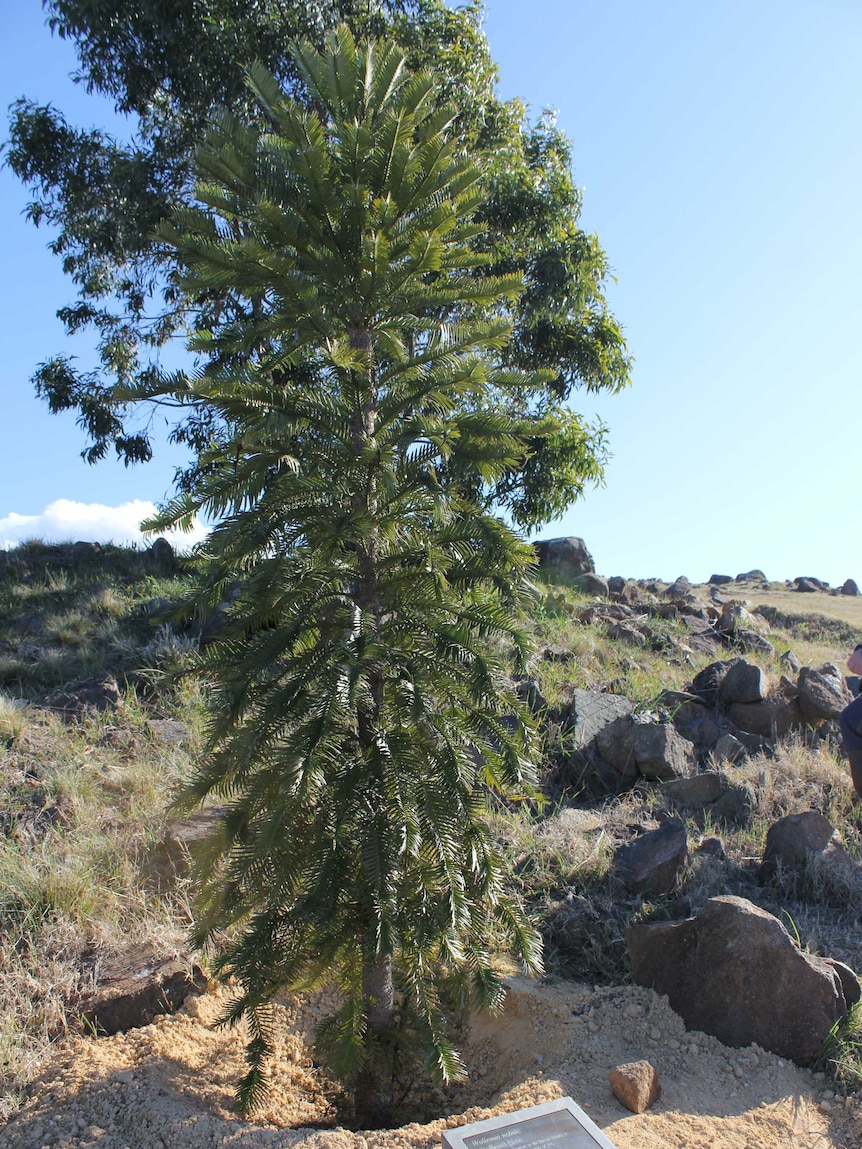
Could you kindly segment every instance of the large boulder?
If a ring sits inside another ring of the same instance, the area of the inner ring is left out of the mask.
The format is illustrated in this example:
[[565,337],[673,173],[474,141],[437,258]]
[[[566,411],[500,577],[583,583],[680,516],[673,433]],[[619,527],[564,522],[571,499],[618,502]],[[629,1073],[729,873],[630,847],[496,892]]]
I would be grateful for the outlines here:
[[539,571],[544,578],[552,582],[571,583],[581,575],[595,573],[595,563],[583,540],[576,537],[565,537],[535,542],[534,546],[538,559]]
[[802,952],[778,919],[747,900],[733,896],[712,897],[695,918],[634,926],[625,933],[634,982],[667,995],[672,1009],[682,1017],[688,1027],[714,1035],[727,1045],[739,1048],[755,1043],[774,1053],[805,1065],[813,1060],[833,1025],[847,1015],[847,1004],[840,975],[827,960]]
[[577,589],[585,594],[598,596],[603,598],[609,596],[609,588],[608,581],[603,577],[594,573],[584,573],[572,581]]
[[860,592],[857,582],[852,578],[848,578],[842,586],[841,593],[848,596],[859,596]]
[[685,827],[681,822],[672,820],[655,830],[646,832],[627,844],[620,846],[615,852],[613,869],[631,891],[655,894],[669,893],[675,886],[680,872],[687,863],[688,857]]
[[792,729],[800,725],[801,721],[798,700],[778,697],[771,697],[761,702],[755,703],[732,703],[728,710],[728,716],[732,722],[740,731],[767,739],[782,738]]
[[781,818],[771,826],[767,834],[763,858],[758,874],[761,883],[770,880],[780,866],[786,869],[799,867],[814,857],[842,865],[850,865],[850,860],[842,844],[838,832],[825,816],[816,811],[808,810]]
[[575,689],[572,696],[567,725],[573,729],[570,744],[574,750],[582,750],[589,746],[603,729],[616,720],[632,713],[632,705],[625,696]]
[[749,663],[744,660],[737,660],[729,669],[721,683],[719,691],[720,700],[725,704],[760,702],[766,698],[769,687],[768,679],[764,670],[756,664]]
[[729,660],[712,662],[702,669],[693,679],[691,685],[691,691],[702,699],[706,705],[715,707],[718,703],[724,679],[735,665],[744,661],[741,657]]
[[639,776],[662,781],[691,774],[696,766],[692,745],[678,733],[672,724],[646,721],[630,714],[616,720],[605,727],[598,733],[596,741],[602,758],[615,769],[623,780],[633,780]]
[[818,669],[804,667],[800,670],[797,685],[800,712],[804,721],[812,724],[838,717],[843,709],[853,700],[852,694],[847,687],[843,676],[838,668],[832,664],[825,664]]

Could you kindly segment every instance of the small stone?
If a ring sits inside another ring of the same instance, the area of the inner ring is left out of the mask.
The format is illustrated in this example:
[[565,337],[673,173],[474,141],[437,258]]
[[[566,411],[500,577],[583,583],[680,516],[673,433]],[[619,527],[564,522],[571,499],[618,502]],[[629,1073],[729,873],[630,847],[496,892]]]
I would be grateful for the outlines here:
[[591,1034],[596,1034],[599,1030],[599,1026],[594,1021],[590,1021],[587,1026],[588,1030]]
[[649,1036],[654,1040],[660,1040],[661,1036],[661,1032],[658,1028],[654,1027],[650,1031]]
[[614,1095],[626,1108],[635,1113],[642,1113],[652,1105],[660,1096],[660,1083],[655,1069],[651,1063],[645,1060],[616,1066],[609,1074],[609,1082]]
[[740,1079],[743,1077],[743,1069],[738,1065],[733,1067],[733,1072],[736,1077]]
[[672,1050],[677,1050],[681,1047],[679,1041],[675,1040],[670,1040],[668,1043],[668,1047]]

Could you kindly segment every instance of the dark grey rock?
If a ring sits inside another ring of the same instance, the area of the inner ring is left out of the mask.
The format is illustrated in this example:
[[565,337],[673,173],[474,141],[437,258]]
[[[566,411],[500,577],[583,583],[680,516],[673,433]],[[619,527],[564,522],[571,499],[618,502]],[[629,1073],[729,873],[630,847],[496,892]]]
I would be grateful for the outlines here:
[[552,582],[570,583],[579,576],[588,573],[595,573],[595,563],[583,540],[576,537],[565,537],[539,541],[534,544],[538,560],[539,570],[542,576]]
[[794,673],[798,673],[802,665],[800,660],[792,650],[786,650],[781,656],[780,661],[787,669]]
[[724,843],[720,837],[711,835],[702,839],[695,851],[698,854],[713,857],[719,860],[725,860],[726,854]]
[[632,780],[639,776],[655,780],[665,780],[689,775],[694,769],[693,746],[678,733],[672,724],[637,720],[633,715],[619,718],[599,731],[596,741],[602,758],[617,770],[622,780]]
[[860,592],[857,582],[853,578],[848,578],[841,587],[841,593],[848,596],[859,596]]
[[573,582],[576,589],[586,594],[595,595],[601,597],[608,597],[609,593],[609,586],[607,581],[602,576],[592,573],[586,573],[576,577]]
[[643,834],[632,842],[617,848],[614,857],[614,870],[631,891],[653,894],[662,894],[670,892],[676,884],[680,872],[688,861],[686,833],[683,824],[677,821],[669,821],[658,829]]
[[734,581],[733,576],[718,574],[714,574],[709,577],[708,584],[715,586],[719,586],[728,584]]
[[759,881],[764,882],[771,880],[780,866],[786,869],[797,868],[804,864],[813,856],[824,857],[828,855],[844,863],[847,859],[839,834],[826,817],[816,811],[811,810],[785,816],[772,825],[767,834],[763,858],[758,873]]
[[852,701],[852,695],[847,688],[841,673],[835,665],[827,664],[817,669],[803,667],[799,674],[797,685],[800,713],[805,722],[814,723],[838,717],[843,709]]
[[795,589],[800,592],[805,593],[815,593],[823,589],[818,580],[806,577],[799,577],[794,579]]
[[535,678],[531,678],[516,684],[516,694],[532,713],[541,715],[548,713],[548,702],[541,690],[539,682]]
[[625,933],[634,981],[668,996],[671,1008],[682,1017],[688,1028],[714,1035],[727,1046],[742,1047],[755,1043],[774,1053],[806,1065],[812,1061],[835,1022],[847,1016],[847,1005],[840,977],[828,961],[802,952],[776,917],[743,898],[724,896],[710,899],[698,916],[685,921],[633,926]]
[[631,714],[632,705],[624,696],[574,689],[567,723],[572,726],[572,742],[574,750],[583,750],[591,744],[602,730],[617,719]]
[[707,706],[717,706],[719,699],[721,686],[726,676],[735,665],[743,661],[740,657],[725,661],[717,661],[709,664],[700,671],[693,679],[691,685],[691,692],[701,697]]
[[801,716],[797,700],[772,697],[758,703],[733,703],[728,710],[728,718],[743,732],[768,739],[784,737],[789,731],[801,724]]
[[722,775],[714,772],[707,772],[683,778],[675,778],[661,784],[659,791],[661,797],[674,806],[685,808],[705,808],[721,797],[728,785]]
[[747,572],[741,573],[737,575],[735,581],[739,582],[752,581],[767,581],[766,576],[760,569],[755,568]]
[[774,655],[775,651],[773,644],[759,632],[753,629],[738,627],[734,633],[733,638],[734,645],[748,652],[757,652],[769,655]]
[[736,702],[762,702],[768,694],[769,685],[766,673],[760,666],[740,660],[731,666],[721,683],[719,691],[719,698],[722,703],[729,704]]

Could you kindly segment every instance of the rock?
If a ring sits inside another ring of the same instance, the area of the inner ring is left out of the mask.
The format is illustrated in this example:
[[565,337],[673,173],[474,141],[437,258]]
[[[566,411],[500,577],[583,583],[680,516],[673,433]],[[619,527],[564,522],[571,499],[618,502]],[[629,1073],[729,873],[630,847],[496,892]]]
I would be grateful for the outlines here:
[[807,577],[799,577],[794,580],[795,588],[798,592],[805,593],[815,593],[822,589],[819,584],[819,580],[815,580]]
[[726,853],[723,841],[719,836],[709,836],[702,839],[695,851],[696,853],[722,860],[726,859]]
[[586,573],[576,577],[573,581],[573,584],[577,590],[587,594],[608,598],[609,590],[608,582],[602,576],[592,573]]
[[643,1060],[617,1066],[609,1072],[609,1083],[616,1098],[628,1109],[637,1114],[644,1112],[659,1098],[661,1093],[658,1075],[655,1069],[649,1061]]
[[122,698],[117,681],[111,674],[104,672],[94,678],[86,681],[72,691],[50,697],[45,704],[47,709],[57,712],[65,719],[80,718],[88,709],[103,711],[114,709],[121,705]]
[[739,659],[730,668],[720,684],[719,697],[722,702],[728,704],[738,702],[746,703],[763,701],[767,696],[769,684],[765,671],[761,667]]
[[756,630],[745,628],[737,628],[733,635],[734,644],[743,650],[750,652],[757,652],[774,656],[775,650],[771,642]]
[[727,762],[735,763],[745,756],[746,748],[740,740],[730,733],[722,733],[712,748],[712,756],[717,763]]
[[623,593],[627,584],[626,578],[622,576],[611,576],[608,580],[608,586],[609,592],[613,595],[619,595]]
[[857,582],[853,578],[848,578],[841,587],[841,594],[849,596],[859,596],[860,592]]
[[712,574],[708,581],[708,585],[717,586],[725,585],[734,581],[732,576],[719,574]]
[[580,575],[595,573],[595,566],[593,558],[587,549],[583,539],[575,537],[565,537],[535,542],[534,547],[537,555],[540,574],[548,581],[570,583]]
[[761,882],[769,881],[775,874],[780,864],[783,868],[797,868],[813,856],[830,857],[843,863],[849,862],[838,832],[824,815],[812,810],[782,817],[771,826],[767,834],[763,858],[757,875]]
[[772,697],[758,703],[734,703],[729,707],[728,714],[731,721],[743,732],[770,739],[783,737],[793,728],[801,724],[801,717],[797,700]]
[[687,576],[681,575],[668,587],[665,593],[668,598],[683,599],[692,592],[692,586]]
[[153,868],[159,877],[169,879],[188,876],[196,852],[201,846],[219,826],[224,807],[213,807],[196,811],[184,819],[177,819],[169,825],[161,842],[157,848]]
[[175,571],[178,565],[174,549],[169,541],[162,537],[158,537],[150,546],[148,553],[154,564],[166,573]]
[[690,615],[682,615],[681,621],[687,632],[686,641],[692,650],[710,654],[723,644],[721,635],[717,633],[711,621]]
[[189,994],[203,992],[208,982],[200,967],[183,960],[158,956],[149,944],[133,945],[100,973],[98,991],[81,1005],[81,1015],[86,1025],[99,1035],[109,1035],[150,1024],[157,1015],[175,1012]]
[[635,779],[639,774],[649,779],[665,780],[690,775],[694,766],[693,747],[668,723],[645,722],[629,715],[617,719],[603,728],[597,735],[597,743],[601,756],[625,779]]
[[736,576],[735,581],[739,582],[752,581],[767,581],[765,574],[760,570],[756,568],[747,572],[741,573]]
[[719,699],[720,689],[725,677],[736,664],[743,661],[740,657],[731,660],[714,662],[709,664],[694,677],[691,684],[691,691],[703,699],[704,703],[709,706],[717,706]]
[[617,622],[608,628],[608,637],[616,641],[622,641],[637,647],[646,647],[648,641],[646,635],[636,627],[630,623],[624,622]]
[[802,665],[799,659],[792,650],[786,650],[781,656],[780,660],[782,664],[793,673],[798,673]]
[[675,779],[661,784],[660,794],[669,804],[681,809],[699,809],[709,814],[710,821],[714,823],[742,823],[751,811],[751,797],[744,787],[731,785],[723,775],[715,772],[706,772],[686,778]]
[[840,977],[826,960],[801,952],[778,919],[742,897],[722,896],[710,899],[694,919],[633,926],[625,933],[634,981],[668,996],[671,1008],[683,1018],[687,1027],[714,1035],[727,1046],[742,1047],[755,1043],[778,1055],[807,1065],[816,1055],[833,1024],[846,1016],[847,1008]]
[[688,857],[685,827],[681,822],[670,820],[658,829],[643,834],[632,842],[618,847],[614,856],[614,870],[631,891],[653,894],[662,894],[670,892],[676,884],[679,873],[687,863]]
[[708,772],[681,778],[676,778],[663,783],[659,788],[659,795],[674,806],[685,808],[702,808],[708,806],[722,796],[728,785],[722,775],[714,772]]
[[151,719],[147,721],[146,726],[154,740],[165,745],[180,747],[188,745],[191,739],[190,732],[186,724],[178,720],[163,719]]
[[574,750],[582,750],[593,742],[600,731],[619,718],[631,714],[632,705],[624,696],[574,689],[569,713],[569,722],[573,728],[571,744]]
[[708,809],[711,820],[716,824],[733,825],[744,825],[749,819],[753,804],[751,794],[744,786],[729,785],[725,791]]
[[79,540],[72,544],[70,555],[71,563],[76,564],[94,557],[100,553],[101,549],[100,544],[88,541]]
[[846,1003],[849,1010],[862,999],[862,986],[855,972],[847,965],[833,958],[826,958],[825,960],[833,969],[840,979]]
[[838,717],[842,711],[853,699],[838,668],[831,664],[826,664],[818,669],[803,667],[799,673],[797,688],[800,712],[804,721],[812,724]]
[[541,715],[548,714],[548,702],[541,690],[539,682],[534,677],[516,684],[516,694],[532,713]]

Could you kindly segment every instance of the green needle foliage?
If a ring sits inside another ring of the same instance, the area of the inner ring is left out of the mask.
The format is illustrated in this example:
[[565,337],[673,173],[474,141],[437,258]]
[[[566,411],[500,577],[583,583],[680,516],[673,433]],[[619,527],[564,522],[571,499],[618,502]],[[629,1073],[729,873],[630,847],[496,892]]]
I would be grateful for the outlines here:
[[[76,128],[58,109],[21,98],[10,107],[8,143],[0,152],[29,191],[28,218],[51,230],[50,248],[60,258],[74,297],[57,313],[68,334],[94,342],[95,365],[85,370],[73,355],[55,354],[39,365],[33,377],[37,392],[54,412],[74,411],[86,436],[83,457],[92,463],[114,452],[128,464],[148,461],[156,447],[155,427],[168,426],[170,439],[189,448],[189,460],[176,482],[191,490],[205,473],[216,443],[229,452],[232,433],[211,407],[186,393],[179,404],[154,397],[152,407],[125,403],[127,388],[152,385],[165,368],[165,349],[188,330],[186,302],[176,288],[176,252],[154,240],[158,221],[194,202],[193,153],[216,109],[228,106],[243,123],[263,126],[259,106],[245,83],[243,65],[257,59],[303,104],[308,96],[287,45],[302,37],[322,48],[326,31],[345,21],[358,38],[385,37],[399,42],[413,70],[429,67],[435,72],[435,104],[457,103],[456,128],[468,151],[487,155],[486,195],[477,216],[485,227],[472,246],[490,257],[483,274],[524,276],[525,289],[516,300],[499,299],[495,312],[513,325],[500,361],[515,371],[547,371],[542,388],[496,388],[492,406],[519,421],[531,453],[525,465],[507,469],[483,490],[484,500],[522,527],[535,528],[560,514],[601,478],[608,453],[604,424],[590,421],[568,406],[578,390],[615,393],[628,384],[631,364],[621,328],[604,298],[611,268],[597,238],[581,229],[581,193],[572,176],[571,143],[546,113],[533,123],[521,100],[502,101],[494,89],[498,73],[482,30],[482,6],[477,0],[455,7],[440,0],[75,0],[43,0],[51,31],[74,44],[80,65],[75,80],[112,103],[123,117],[119,130]],[[235,294],[229,301],[217,286],[196,301],[210,319],[246,322]],[[307,364],[309,386],[318,384]]]
[[[201,671],[215,683],[208,752],[183,798],[189,808],[213,795],[226,804],[222,826],[203,865],[197,942],[228,936],[217,965],[243,986],[228,1020],[250,1020],[249,1069],[237,1096],[246,1110],[265,1087],[268,1003],[279,989],[337,981],[344,1004],[321,1030],[320,1043],[335,1073],[365,1095],[366,1110],[390,1104],[387,1066],[402,1058],[398,1042],[409,1031],[426,1041],[432,1073],[450,1080],[464,1069],[447,1036],[445,1016],[453,1005],[499,1005],[501,954],[512,954],[526,971],[541,969],[540,942],[509,889],[508,874],[485,823],[490,797],[533,792],[532,731],[507,686],[507,672],[524,657],[525,638],[516,621],[526,602],[531,549],[483,505],[482,490],[529,458],[517,421],[492,409],[488,396],[547,382],[498,365],[511,328],[497,313],[523,290],[520,276],[490,276],[474,242],[482,227],[472,221],[485,196],[482,170],[462,153],[452,110],[438,108],[433,74],[406,69],[403,53],[390,42],[357,43],[343,26],[320,53],[305,41],[292,48],[305,99],[290,99],[262,65],[247,74],[268,129],[223,114],[198,157],[197,206],[181,212],[160,232],[185,268],[179,288],[202,309],[193,347],[205,365],[194,380],[178,377],[161,393],[211,406],[233,431],[230,450],[214,449],[203,481],[170,504],[153,528],[185,523],[201,511],[219,522],[202,552],[203,603],[216,603],[231,582],[239,587],[224,628],[202,656]],[[237,319],[211,324],[206,301],[218,291]]]

